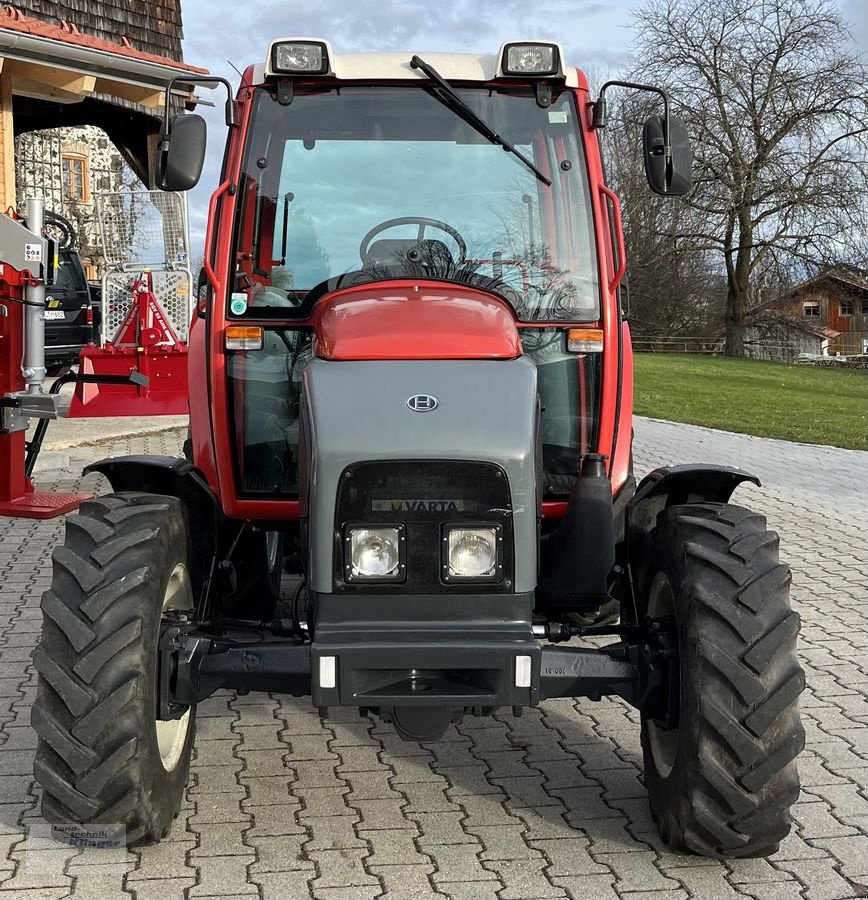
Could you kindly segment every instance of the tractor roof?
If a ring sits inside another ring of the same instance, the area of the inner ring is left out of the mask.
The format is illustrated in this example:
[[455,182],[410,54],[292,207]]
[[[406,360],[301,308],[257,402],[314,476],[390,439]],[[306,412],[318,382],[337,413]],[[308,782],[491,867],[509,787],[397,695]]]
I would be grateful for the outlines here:
[[[250,71],[252,84],[261,84],[272,75],[269,62],[274,44],[314,41],[325,46],[328,54],[329,70],[325,75],[333,79],[351,81],[424,80],[426,76],[409,65],[414,51],[381,53],[334,53],[327,41],[320,39],[290,37],[272,41],[266,62],[252,66]],[[420,56],[437,70],[447,81],[468,82],[488,82],[501,78],[506,81],[501,71],[502,47],[499,52],[490,54],[429,52],[419,52]],[[556,77],[562,78],[568,87],[588,88],[583,74],[573,67],[563,66],[563,74]],[[542,42],[522,41],[514,43],[542,44],[553,45],[550,41]],[[564,56],[557,44],[558,50],[561,60]]]

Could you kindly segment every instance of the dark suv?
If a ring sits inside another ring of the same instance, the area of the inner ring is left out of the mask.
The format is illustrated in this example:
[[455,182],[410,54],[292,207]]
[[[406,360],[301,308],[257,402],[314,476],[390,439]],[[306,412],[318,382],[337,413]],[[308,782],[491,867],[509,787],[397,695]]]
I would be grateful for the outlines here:
[[49,374],[55,374],[65,367],[78,361],[80,350],[94,339],[93,315],[91,311],[91,294],[80,256],[75,250],[61,249],[58,255],[58,263],[54,284],[46,288],[45,315],[45,359]]

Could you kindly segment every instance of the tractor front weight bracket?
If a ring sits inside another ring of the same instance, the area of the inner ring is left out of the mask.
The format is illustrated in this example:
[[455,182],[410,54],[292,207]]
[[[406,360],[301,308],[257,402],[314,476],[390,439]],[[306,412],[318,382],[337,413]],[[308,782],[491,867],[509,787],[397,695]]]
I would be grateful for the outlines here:
[[[160,641],[160,681],[159,718],[164,719],[179,718],[188,709],[223,687],[245,693],[252,690],[278,692],[298,697],[312,693],[312,643],[302,640],[281,639],[252,642],[234,641],[197,632],[193,624],[165,622]],[[666,727],[677,726],[678,692],[678,667],[675,635],[669,623],[663,620],[628,629],[623,640],[599,649],[591,648],[542,646],[539,672],[534,674],[534,695],[540,699],[586,697],[595,700],[616,694]],[[391,669],[388,648],[378,647],[373,665]],[[512,669],[512,657],[505,654],[503,666]],[[394,706],[406,704],[406,697],[396,697]],[[445,670],[452,664],[444,659]]]

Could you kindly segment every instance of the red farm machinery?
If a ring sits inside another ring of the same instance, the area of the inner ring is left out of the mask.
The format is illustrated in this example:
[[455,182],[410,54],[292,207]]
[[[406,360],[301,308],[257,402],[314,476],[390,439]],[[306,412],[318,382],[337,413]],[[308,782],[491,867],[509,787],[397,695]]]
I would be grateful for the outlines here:
[[[192,277],[190,272],[185,198],[177,193],[129,191],[97,196],[95,202],[105,264],[99,308],[100,327],[97,340],[82,348],[75,371],[65,371],[45,392],[45,317],[79,315],[49,308],[51,287],[57,274],[58,242],[46,237],[44,228],[58,217],[46,216],[43,200],[27,201],[27,217],[0,216],[3,244],[0,277],[4,312],[0,320],[0,449],[3,453],[0,474],[0,514],[43,519],[71,511],[86,495],[35,491],[32,475],[50,421],[57,418],[128,417],[188,414],[187,340],[192,311]],[[69,403],[59,392],[71,382],[75,390]],[[36,424],[28,440],[25,435],[35,420]]]

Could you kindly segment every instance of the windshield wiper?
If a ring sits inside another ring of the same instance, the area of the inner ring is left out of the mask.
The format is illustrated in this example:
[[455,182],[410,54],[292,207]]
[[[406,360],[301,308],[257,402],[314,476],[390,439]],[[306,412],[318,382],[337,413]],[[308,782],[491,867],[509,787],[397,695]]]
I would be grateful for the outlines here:
[[410,61],[411,68],[419,69],[433,81],[437,87],[431,92],[441,103],[458,115],[492,144],[501,146],[504,150],[513,154],[541,181],[549,187],[553,183],[531,161],[512,144],[493,129],[469,106],[451,86],[433,67],[415,54]]

